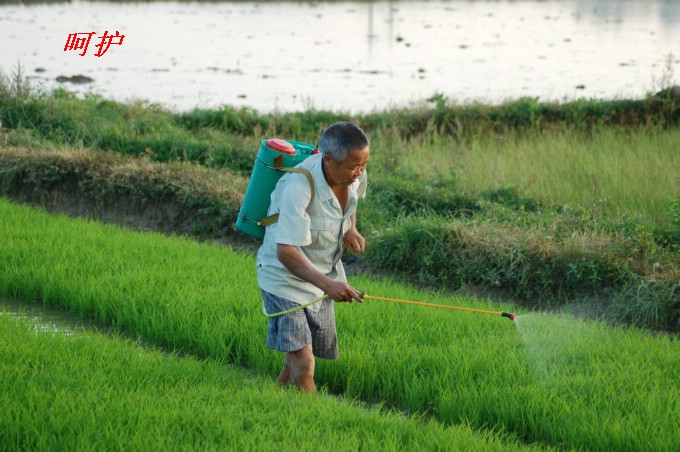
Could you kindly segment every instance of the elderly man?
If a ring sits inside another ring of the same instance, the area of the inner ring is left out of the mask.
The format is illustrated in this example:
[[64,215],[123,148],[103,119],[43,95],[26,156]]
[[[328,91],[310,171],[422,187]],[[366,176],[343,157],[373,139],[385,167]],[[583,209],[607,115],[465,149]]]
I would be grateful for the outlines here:
[[269,318],[267,346],[284,353],[284,364],[277,381],[283,385],[293,384],[306,392],[316,392],[314,378],[315,358],[338,359],[338,350],[333,301],[342,302],[362,301],[358,292],[348,284],[341,259],[343,243],[351,252],[364,253],[365,241],[356,228],[356,211],[358,200],[365,196],[367,181],[365,168],[369,158],[369,142],[363,131],[352,123],[343,122],[331,125],[321,134],[318,146],[321,154],[311,156],[297,167],[307,169],[312,176],[314,191],[305,175],[297,173],[288,173],[281,178],[271,196],[269,215],[279,213],[278,222],[267,227],[263,243],[257,254],[258,283],[262,293],[265,310],[270,314],[295,308],[326,295],[322,301],[291,313]]

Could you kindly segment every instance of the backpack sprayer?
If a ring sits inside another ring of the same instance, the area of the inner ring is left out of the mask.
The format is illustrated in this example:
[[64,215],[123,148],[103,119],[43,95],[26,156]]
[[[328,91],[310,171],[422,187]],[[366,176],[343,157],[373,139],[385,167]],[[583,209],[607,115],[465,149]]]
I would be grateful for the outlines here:
[[[383,301],[407,304],[445,309],[493,315],[509,318],[511,320],[515,320],[515,314],[501,311],[493,311],[444,305],[406,300],[367,295],[365,291],[360,291],[360,298],[363,300],[379,300]],[[307,307],[317,303],[329,297],[325,294],[320,297],[308,303],[297,306],[294,308],[270,314],[265,311],[263,306],[263,311],[264,315],[270,318],[292,313],[299,311]]]
[[246,234],[259,239],[264,239],[265,227],[278,221],[278,215],[267,215],[271,200],[271,195],[279,179],[287,172],[301,173],[307,178],[314,197],[314,184],[311,174],[307,170],[294,167],[310,156],[319,153],[318,149],[309,144],[290,140],[274,139],[262,140],[245,196],[236,221],[236,228]]

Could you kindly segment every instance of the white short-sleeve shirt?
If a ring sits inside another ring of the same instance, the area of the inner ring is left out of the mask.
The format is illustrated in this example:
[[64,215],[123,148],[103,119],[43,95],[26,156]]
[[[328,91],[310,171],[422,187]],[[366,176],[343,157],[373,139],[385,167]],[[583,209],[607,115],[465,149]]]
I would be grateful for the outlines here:
[[[323,295],[323,291],[312,284],[292,274],[277,258],[277,244],[294,245],[303,257],[322,273],[338,281],[347,281],[341,258],[343,237],[352,225],[351,217],[356,210],[358,199],[365,197],[367,182],[366,171],[362,172],[358,179],[349,186],[347,207],[344,214],[337,198],[331,190],[323,174],[322,165],[322,153],[307,158],[298,167],[307,169],[313,177],[315,188],[315,196],[311,199],[311,190],[307,177],[298,173],[286,173],[278,182],[271,196],[271,202],[268,215],[279,213],[278,222],[267,227],[263,243],[257,254],[257,278],[260,288],[268,292],[300,304],[306,303]],[[314,304],[309,309],[319,308],[320,304]]]

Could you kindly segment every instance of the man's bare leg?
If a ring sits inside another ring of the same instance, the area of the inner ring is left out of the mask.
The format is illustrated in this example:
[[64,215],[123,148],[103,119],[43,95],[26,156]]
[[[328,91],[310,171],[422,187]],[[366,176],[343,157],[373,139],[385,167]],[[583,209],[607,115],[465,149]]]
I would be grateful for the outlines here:
[[[308,393],[316,393],[316,387],[314,381],[315,359],[312,350],[312,346],[310,343],[308,346],[296,351],[286,353],[289,372],[288,377],[290,383],[295,385],[302,390]],[[286,368],[285,363],[282,375]],[[286,362],[284,358],[284,363]]]
[[291,383],[290,367],[288,353],[284,353],[284,364],[282,369],[278,377],[278,385],[285,386]]

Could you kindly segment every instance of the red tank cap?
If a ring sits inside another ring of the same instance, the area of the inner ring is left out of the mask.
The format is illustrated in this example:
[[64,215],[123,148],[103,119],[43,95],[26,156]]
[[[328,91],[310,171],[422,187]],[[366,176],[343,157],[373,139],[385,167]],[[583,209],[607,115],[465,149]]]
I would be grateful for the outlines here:
[[290,155],[295,155],[296,151],[293,145],[285,140],[275,138],[273,139],[269,139],[266,143],[267,147],[279,152]]
[[312,155],[319,154],[320,152],[318,148],[314,148],[311,153]]

